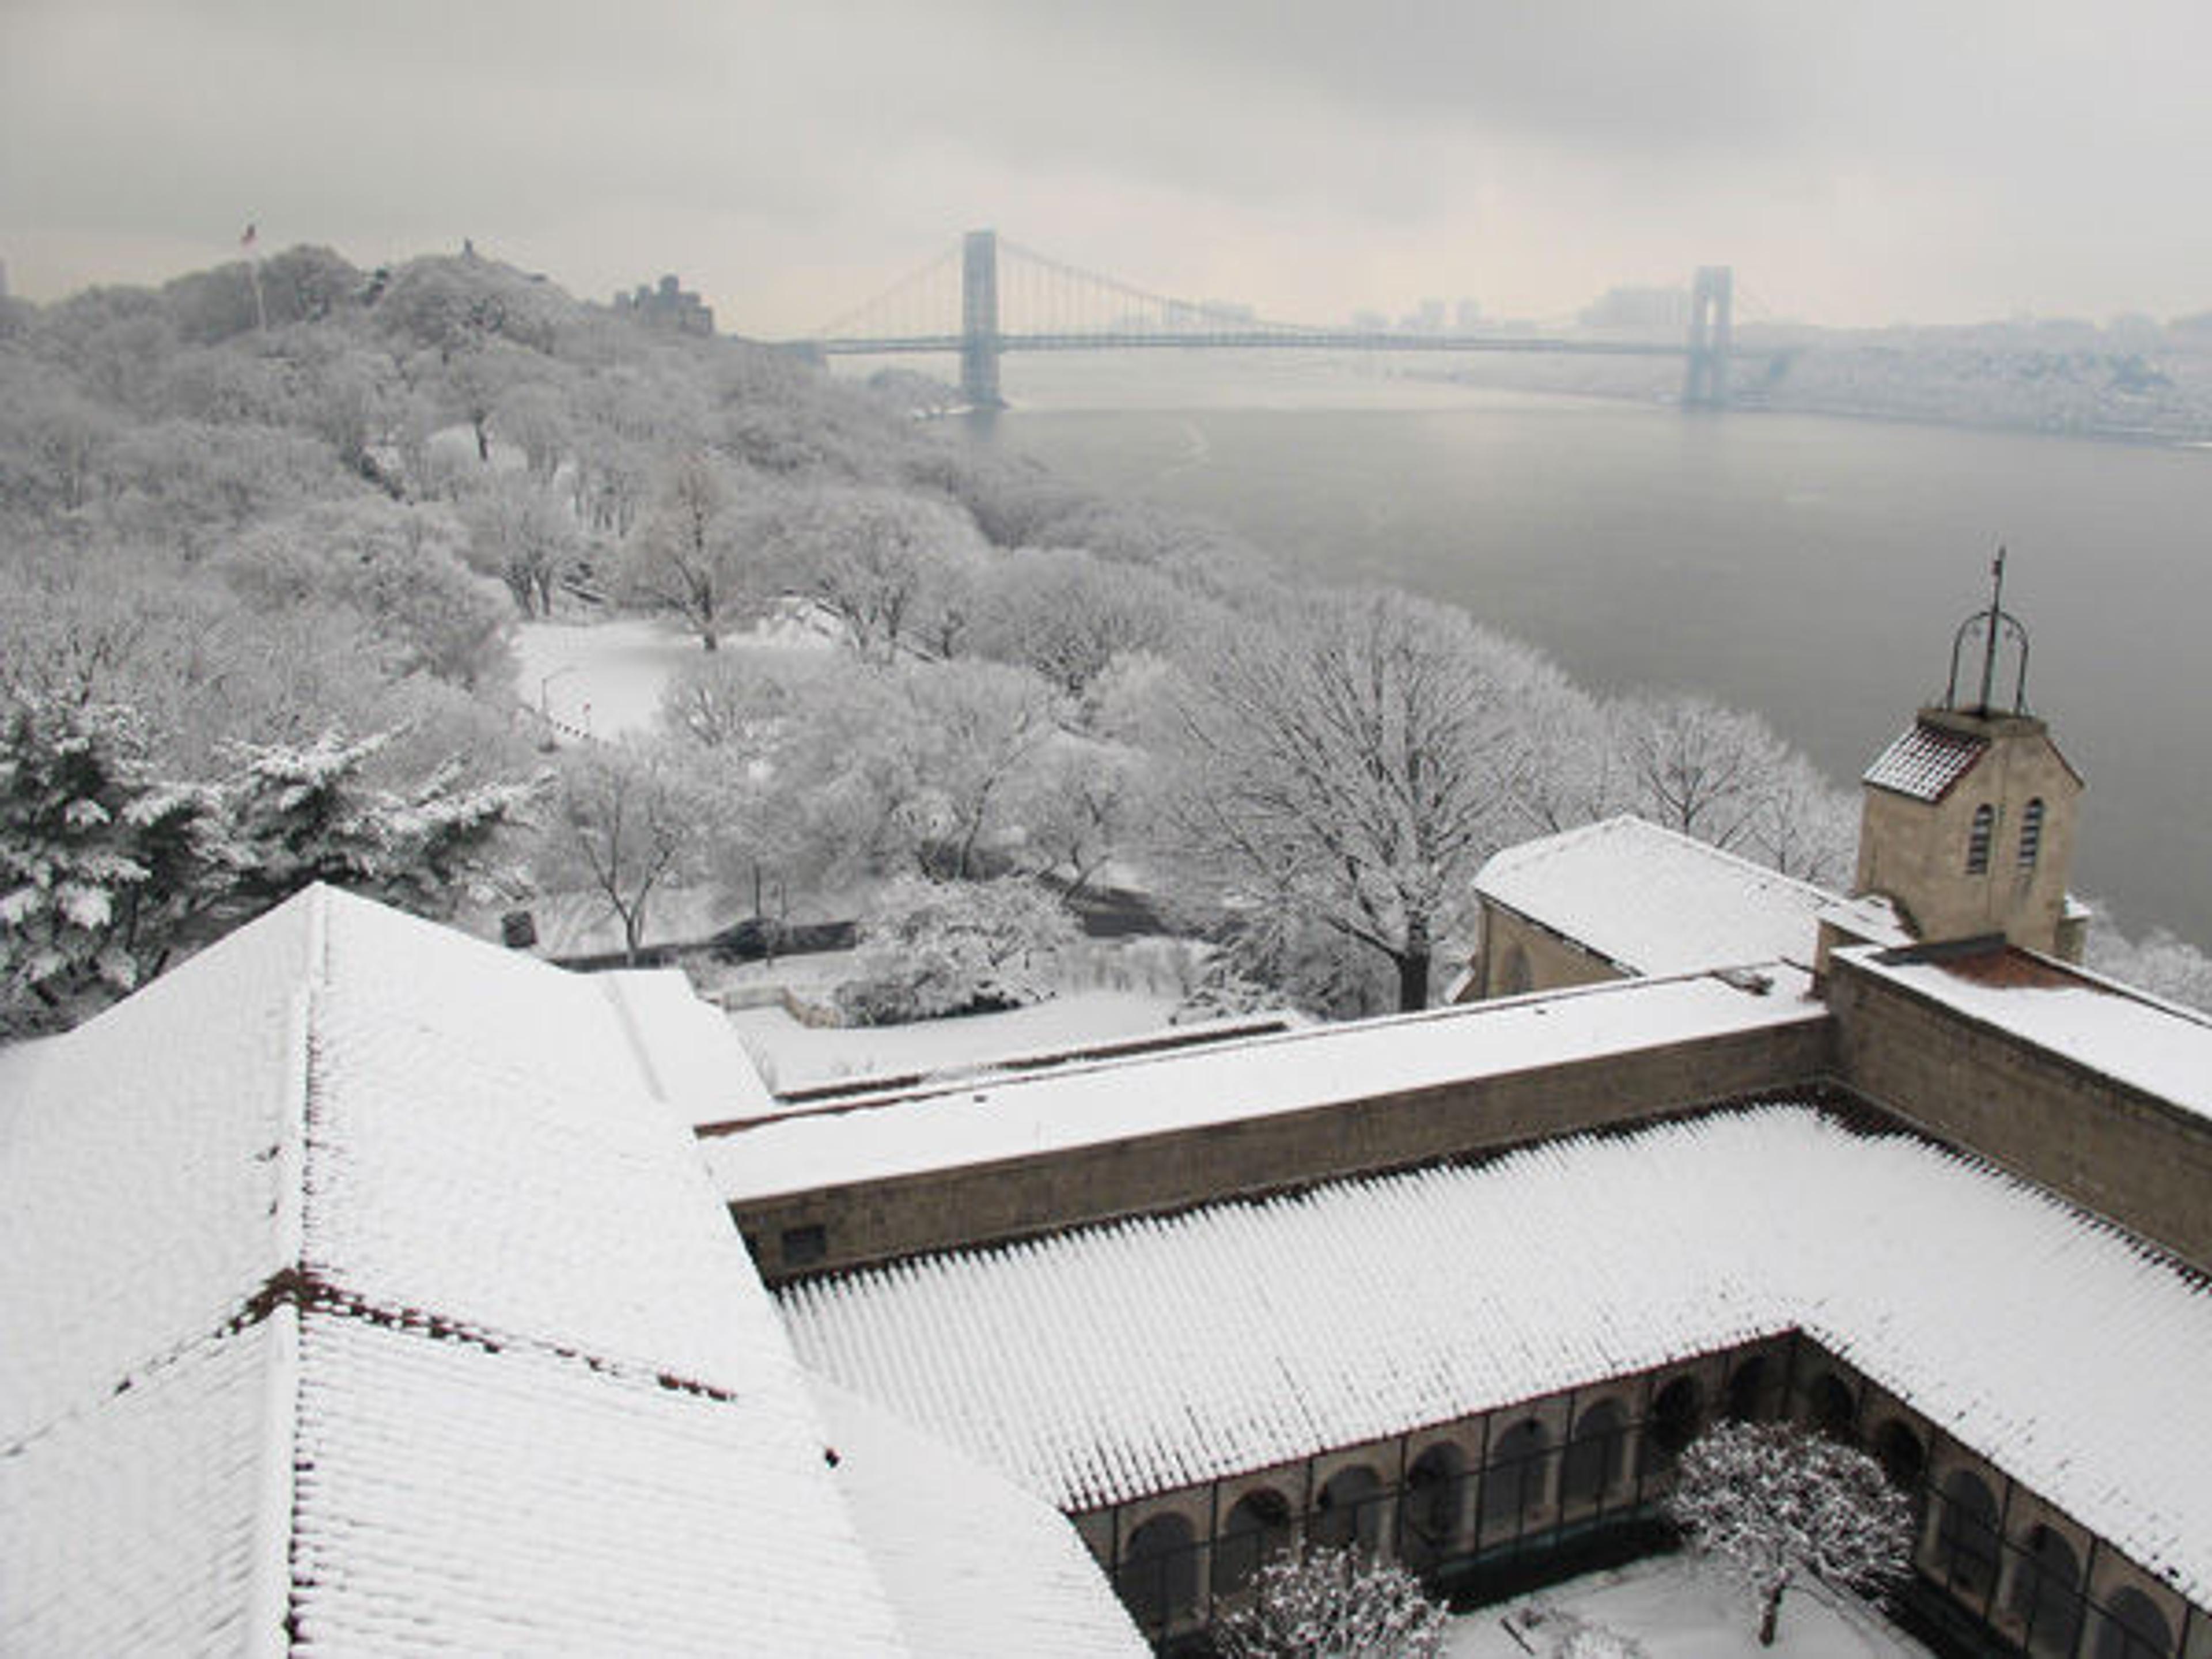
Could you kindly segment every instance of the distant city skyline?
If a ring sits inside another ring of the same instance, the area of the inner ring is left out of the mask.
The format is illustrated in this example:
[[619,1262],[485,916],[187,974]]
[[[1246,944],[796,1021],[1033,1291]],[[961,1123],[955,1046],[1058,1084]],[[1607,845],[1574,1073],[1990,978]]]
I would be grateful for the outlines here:
[[2212,309],[2212,220],[2191,210],[2212,161],[2212,102],[2199,91],[2212,15],[2190,0],[2123,0],[2096,11],[2053,0],[1873,0],[1848,9],[1722,0],[1661,8],[1577,0],[1534,9],[1498,0],[1187,3],[1137,0],[1108,9],[1041,0],[830,0],[814,8],[489,1],[458,9],[402,0],[368,11],[244,0],[10,0],[0,12],[0,249],[15,295],[44,301],[95,282],[151,283],[234,258],[249,222],[263,251],[321,242],[362,265],[475,244],[598,301],[673,270],[737,333],[803,335],[980,226],[1159,293],[1238,302],[1267,317],[1328,323],[1469,295],[1488,318],[1571,316],[1612,289],[1683,285],[1697,264],[1733,264],[1747,312],[1845,325]]

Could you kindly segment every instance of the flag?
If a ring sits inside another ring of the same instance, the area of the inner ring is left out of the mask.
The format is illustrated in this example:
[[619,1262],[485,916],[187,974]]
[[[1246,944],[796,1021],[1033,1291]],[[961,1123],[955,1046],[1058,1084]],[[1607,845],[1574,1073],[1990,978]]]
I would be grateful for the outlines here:
[[250,221],[240,239],[240,246],[243,248],[251,249],[257,240],[257,225]]

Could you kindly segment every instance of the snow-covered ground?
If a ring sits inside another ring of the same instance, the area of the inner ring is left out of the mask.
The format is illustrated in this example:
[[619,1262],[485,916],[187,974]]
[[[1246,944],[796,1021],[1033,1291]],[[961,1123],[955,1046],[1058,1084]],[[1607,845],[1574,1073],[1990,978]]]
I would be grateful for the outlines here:
[[878,1028],[818,1029],[801,1024],[779,1006],[738,1010],[729,1017],[741,1040],[773,1089],[781,1091],[855,1078],[933,1072],[1018,1055],[1048,1054],[1164,1029],[1177,999],[1149,992],[1099,989],[1066,994],[1024,1009]]
[[[1793,1588],[1784,1598],[1775,1645],[1763,1650],[1756,1642],[1757,1613],[1747,1598],[1686,1557],[1665,1557],[1580,1578],[1517,1601],[1491,1607],[1453,1620],[1444,1650],[1449,1659],[1523,1659],[1548,1654],[1565,1622],[1540,1617],[1545,1611],[1570,1615],[1638,1642],[1650,1659],[1929,1659],[1927,1649],[1891,1628],[1863,1606],[1836,1597],[1819,1586]],[[1521,1628],[1520,1640],[1506,1626],[1509,1620]]]
[[[520,694],[532,708],[572,729],[600,738],[648,730],[654,722],[667,679],[678,665],[701,654],[697,635],[665,617],[618,617],[599,622],[531,622],[520,624],[516,636]],[[720,648],[729,653],[820,651],[827,642],[823,634],[803,619],[793,619],[757,631],[725,635]]]

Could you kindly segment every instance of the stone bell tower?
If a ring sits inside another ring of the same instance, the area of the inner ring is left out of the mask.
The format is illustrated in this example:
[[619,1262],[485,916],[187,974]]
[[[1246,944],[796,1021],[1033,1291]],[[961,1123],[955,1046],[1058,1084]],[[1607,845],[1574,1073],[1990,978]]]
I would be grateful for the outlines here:
[[[1866,773],[1854,895],[1887,898],[1910,933],[1928,943],[2001,934],[2011,944],[2075,961],[2080,957],[2084,923],[2069,908],[2066,889],[2083,781],[2052,742],[2045,722],[2030,713],[2025,698],[2029,640],[2024,626],[2002,606],[2005,555],[2001,550],[1994,564],[1991,603],[1962,622],[1954,636],[1947,692],[1941,704],[1926,707]],[[2000,702],[2008,658],[2011,667],[2008,705]]]

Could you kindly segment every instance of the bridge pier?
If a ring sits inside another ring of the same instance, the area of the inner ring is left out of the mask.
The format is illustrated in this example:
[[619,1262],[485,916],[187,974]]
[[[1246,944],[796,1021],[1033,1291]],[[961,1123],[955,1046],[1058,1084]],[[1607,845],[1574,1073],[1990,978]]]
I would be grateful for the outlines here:
[[1001,350],[999,313],[997,240],[994,229],[968,232],[963,244],[962,348],[961,352],[962,390],[966,402],[974,408],[997,409],[1006,406],[1000,392],[1000,363]]
[[1693,284],[1682,404],[1686,407],[1719,408],[1727,405],[1729,360],[1732,346],[1732,267],[1698,267]]

